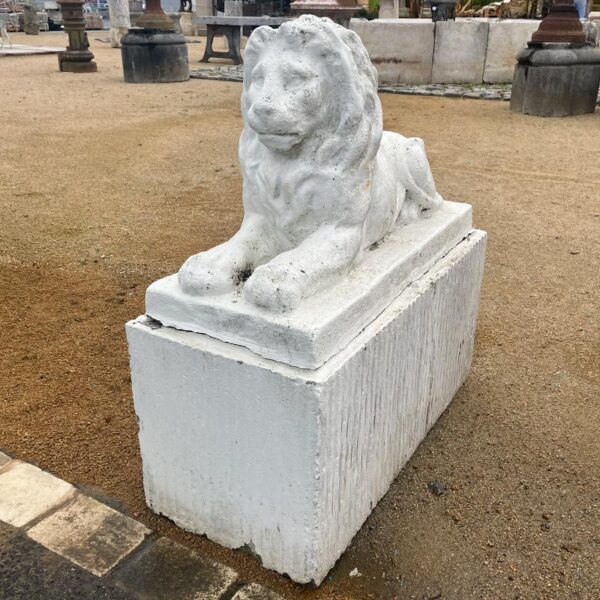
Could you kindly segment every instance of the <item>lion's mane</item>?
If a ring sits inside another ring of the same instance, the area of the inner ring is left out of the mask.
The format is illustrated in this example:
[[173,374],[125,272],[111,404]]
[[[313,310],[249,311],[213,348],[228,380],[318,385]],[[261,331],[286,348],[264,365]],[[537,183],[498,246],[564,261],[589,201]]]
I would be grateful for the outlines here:
[[[312,159],[310,164],[302,160],[297,161],[297,171],[287,173],[287,189],[302,185],[314,175],[313,165],[318,163],[320,172],[332,170],[354,178],[355,184],[359,186],[368,180],[381,140],[383,130],[381,105],[377,93],[377,74],[361,41],[357,34],[336,24],[328,18],[319,18],[312,15],[305,15],[297,19],[285,23],[276,30],[266,27],[257,28],[250,38],[245,51],[245,65],[244,88],[242,96],[242,115],[246,115],[250,107],[248,92],[253,76],[253,71],[263,55],[275,41],[283,39],[284,43],[304,54],[311,54],[335,91],[335,100],[327,104],[330,108],[329,131],[320,133],[321,143],[315,148],[311,146]],[[240,160],[246,181],[263,188],[270,176],[267,163],[274,158],[258,139],[257,133],[245,122],[240,145]]]

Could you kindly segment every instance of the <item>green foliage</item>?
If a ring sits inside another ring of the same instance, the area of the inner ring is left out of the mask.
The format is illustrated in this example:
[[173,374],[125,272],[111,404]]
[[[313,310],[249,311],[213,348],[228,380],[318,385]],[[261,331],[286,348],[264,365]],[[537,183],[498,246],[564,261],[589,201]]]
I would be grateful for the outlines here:
[[353,16],[356,18],[363,18],[371,20],[378,18],[379,10],[379,0],[369,0],[368,5],[368,9],[364,8],[364,7],[355,12]]

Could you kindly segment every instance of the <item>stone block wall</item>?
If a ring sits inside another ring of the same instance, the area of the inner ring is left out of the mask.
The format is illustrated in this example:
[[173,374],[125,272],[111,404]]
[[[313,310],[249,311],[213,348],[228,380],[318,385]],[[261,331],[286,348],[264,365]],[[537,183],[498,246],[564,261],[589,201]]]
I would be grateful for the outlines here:
[[539,26],[539,20],[510,19],[504,20],[471,18],[435,23],[425,19],[379,19],[371,21],[356,19],[351,20],[351,27],[362,39],[379,74],[379,80],[382,85],[441,83],[511,83],[518,52],[525,47],[532,34]]
[[435,23],[424,19],[384,19],[372,21],[353,19],[350,27],[360,36],[369,53],[371,60],[378,70],[380,83],[408,83],[425,84],[431,81],[433,58]]

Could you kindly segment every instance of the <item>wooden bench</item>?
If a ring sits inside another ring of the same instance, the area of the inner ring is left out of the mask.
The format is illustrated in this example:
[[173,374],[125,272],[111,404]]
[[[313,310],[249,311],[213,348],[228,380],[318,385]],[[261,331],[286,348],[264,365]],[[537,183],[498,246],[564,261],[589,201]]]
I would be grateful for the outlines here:
[[[277,27],[290,19],[286,17],[276,17],[262,16],[258,17],[228,16],[197,16],[192,19],[194,25],[207,25],[207,35],[205,52],[203,57],[200,62],[209,62],[210,57],[231,59],[236,65],[242,63],[240,43],[241,39],[241,28],[246,27],[255,28],[264,25],[272,27]],[[217,51],[213,50],[213,40],[215,36],[222,36],[226,37],[228,44],[228,52]]]

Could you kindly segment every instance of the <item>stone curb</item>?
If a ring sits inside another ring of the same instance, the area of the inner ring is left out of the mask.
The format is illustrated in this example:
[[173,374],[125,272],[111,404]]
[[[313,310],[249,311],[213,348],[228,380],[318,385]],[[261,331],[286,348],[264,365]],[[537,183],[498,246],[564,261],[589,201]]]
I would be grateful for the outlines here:
[[[380,93],[387,93],[405,95],[432,96],[452,98],[511,101],[511,84],[483,84],[479,85],[461,84],[428,84],[418,85],[400,84],[398,85],[380,85],[378,89]],[[243,66],[238,66],[215,67],[211,68],[190,70],[190,78],[235,82],[243,82]],[[597,101],[600,106],[600,92]]]
[[201,556],[195,552],[167,538],[158,536],[139,522],[84,493],[74,486],[28,463],[20,461],[0,452],[0,525],[11,528],[25,542],[57,555],[91,575],[97,581],[121,590],[132,597],[150,600],[285,600],[280,596],[255,583],[248,584],[240,579],[238,573],[226,566]]

